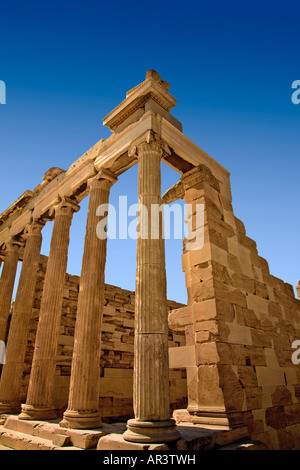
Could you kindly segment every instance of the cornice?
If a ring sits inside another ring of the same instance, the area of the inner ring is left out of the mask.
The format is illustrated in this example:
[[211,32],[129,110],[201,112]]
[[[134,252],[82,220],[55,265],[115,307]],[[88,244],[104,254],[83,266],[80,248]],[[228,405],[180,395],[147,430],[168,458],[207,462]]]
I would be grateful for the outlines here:
[[177,100],[168,92],[169,86],[166,82],[161,80],[159,74],[154,71],[147,71],[146,80],[126,93],[126,98],[103,119],[103,124],[108,127],[111,131],[115,131],[124,121],[138,109],[143,107],[147,101],[152,100],[159,104],[165,111],[169,112],[177,104]]

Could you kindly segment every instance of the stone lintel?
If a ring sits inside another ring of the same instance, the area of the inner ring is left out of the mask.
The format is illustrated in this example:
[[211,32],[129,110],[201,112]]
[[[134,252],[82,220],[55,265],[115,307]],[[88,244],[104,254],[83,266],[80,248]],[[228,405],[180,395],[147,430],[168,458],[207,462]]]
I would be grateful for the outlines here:
[[32,197],[34,193],[32,192],[34,191],[26,190],[15,202],[0,215],[0,226],[13,214],[16,212],[21,210],[28,202]]
[[230,194],[230,172],[192,141],[169,122],[166,119],[162,118],[160,128],[160,134],[162,138],[172,149],[178,156],[195,167],[201,164],[206,165],[212,172],[219,182],[220,182],[225,186]]

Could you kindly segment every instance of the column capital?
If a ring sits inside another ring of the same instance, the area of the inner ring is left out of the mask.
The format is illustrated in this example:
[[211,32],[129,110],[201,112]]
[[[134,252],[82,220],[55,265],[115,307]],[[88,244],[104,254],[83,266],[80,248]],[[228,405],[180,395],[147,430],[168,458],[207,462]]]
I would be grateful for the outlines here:
[[160,136],[160,135],[151,130],[149,130],[143,137],[132,143],[128,151],[129,156],[134,156],[134,155],[138,158],[145,152],[150,152],[148,151],[154,152],[159,154],[161,158],[167,155],[171,155],[171,151],[167,144]]
[[198,184],[204,182],[209,184],[213,188],[220,193],[220,187],[219,183],[217,179],[213,174],[211,170],[204,164],[200,164],[200,165],[185,173],[181,177],[181,181],[183,185],[184,190],[188,190],[188,189],[192,188]]
[[219,192],[220,192],[220,186],[218,181],[213,174],[209,168],[205,165],[202,164],[183,174],[178,182],[167,190],[164,194],[162,198],[163,203],[168,204],[173,202],[179,199],[184,199],[186,191],[195,187],[200,183],[205,183],[209,184],[212,188]]
[[24,246],[24,242],[21,238],[17,236],[18,237],[13,236],[15,237],[11,237],[5,242],[4,247],[5,253],[9,252],[10,251],[15,251],[21,247]]
[[23,239],[26,240],[31,235],[40,235],[42,230],[46,223],[47,222],[41,219],[31,219],[31,220],[26,226],[24,230]]
[[109,191],[111,187],[115,184],[118,179],[116,175],[108,169],[102,168],[96,175],[89,179],[88,178],[87,184],[90,192],[93,188],[99,187],[105,190]]
[[169,204],[179,199],[183,199],[185,194],[185,190],[182,182],[180,181],[176,183],[171,187],[163,194],[162,199],[163,204]]
[[73,200],[72,199],[67,197],[63,197],[56,201],[51,209],[50,208],[49,215],[51,216],[62,215],[66,215],[70,217],[72,217],[74,212],[78,212],[80,210],[80,206]]

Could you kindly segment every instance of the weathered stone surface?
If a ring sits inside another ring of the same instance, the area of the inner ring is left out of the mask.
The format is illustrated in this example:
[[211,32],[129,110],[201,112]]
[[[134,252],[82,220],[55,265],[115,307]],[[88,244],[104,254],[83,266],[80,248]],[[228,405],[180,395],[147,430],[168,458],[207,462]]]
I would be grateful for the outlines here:
[[53,444],[60,447],[65,447],[70,445],[71,441],[69,436],[64,435],[60,434],[56,434],[53,439]]
[[100,438],[98,443],[97,450],[111,450],[109,451],[120,450],[132,451],[143,450],[153,450],[158,451],[165,450],[169,450],[168,444],[156,444],[156,445],[148,443],[138,443],[130,442],[124,439],[123,435],[117,434],[111,434]]
[[300,300],[300,281],[298,281],[298,285],[296,287],[298,297]]
[[275,429],[282,428],[286,426],[286,418],[283,406],[276,406],[278,407],[267,408],[265,413],[266,417],[266,424],[271,427]]

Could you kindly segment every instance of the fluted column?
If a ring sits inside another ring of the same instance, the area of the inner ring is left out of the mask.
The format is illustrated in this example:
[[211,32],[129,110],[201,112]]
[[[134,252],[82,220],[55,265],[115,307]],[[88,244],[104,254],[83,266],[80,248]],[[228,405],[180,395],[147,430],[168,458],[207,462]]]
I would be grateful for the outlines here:
[[65,198],[54,207],[55,218],[47,267],[41,304],[39,320],[36,337],[34,353],[26,404],[22,406],[22,412],[19,416],[19,419],[31,419],[44,420],[57,418],[53,404],[53,390],[54,386],[58,340],[62,309],[63,295],[68,257],[69,235],[73,214],[79,210],[79,206],[69,199]]
[[20,242],[12,238],[7,244],[5,252],[5,259],[2,271],[0,282],[0,340],[5,342],[7,332],[9,313],[10,315],[12,297],[17,269],[19,258],[20,246]]
[[162,235],[162,218],[154,219],[154,211],[151,215],[152,208],[157,207],[161,204],[161,175],[160,168],[162,155],[165,148],[163,142],[153,134],[149,133],[147,140],[139,145],[136,150],[139,160],[138,189],[140,209],[139,213],[140,231],[140,236],[137,240],[136,302],[135,309],[135,340],[134,373],[134,408],[135,418],[128,421],[124,439],[135,442],[165,442],[179,439],[174,420],[170,419],[169,374],[168,341],[168,319],[164,241]]
[[34,299],[38,268],[40,259],[40,252],[42,241],[42,236],[41,231],[44,225],[44,223],[35,220],[26,227],[26,232],[24,236],[26,242],[21,272],[10,327],[6,349],[6,358],[2,373],[0,384],[0,413],[17,413],[21,411],[20,391],[26,351],[28,332],[28,327],[31,316]]
[[97,208],[104,204],[108,204],[110,188],[117,179],[109,170],[102,170],[88,182],[90,191],[84,251],[82,265],[75,332],[75,338],[72,365],[68,408],[60,425],[64,427],[82,429],[89,429],[101,427],[102,423],[99,410],[100,355],[101,351],[101,330],[104,294],[104,283],[107,237],[98,238],[97,227],[100,218],[96,216]]

